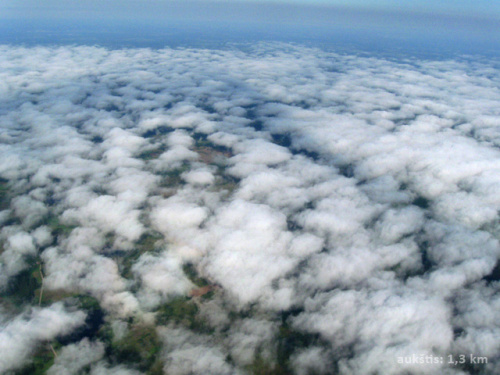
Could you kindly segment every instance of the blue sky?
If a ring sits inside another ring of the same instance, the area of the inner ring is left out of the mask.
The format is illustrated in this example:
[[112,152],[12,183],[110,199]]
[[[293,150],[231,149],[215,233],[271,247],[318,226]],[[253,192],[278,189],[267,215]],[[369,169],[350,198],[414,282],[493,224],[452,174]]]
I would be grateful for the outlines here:
[[[423,45],[434,44],[437,49],[454,45],[481,50],[497,50],[500,43],[500,1],[486,0],[443,0],[439,1],[421,0],[349,0],[152,0],[44,0],[5,0],[0,3],[0,36],[0,43],[18,42],[32,44],[31,38],[46,35],[63,36],[66,43],[78,43],[85,42],[103,44],[106,31],[135,34],[145,38],[158,37],[159,33],[145,35],[144,30],[151,27],[158,27],[171,34],[171,27],[183,27],[180,36],[187,36],[186,30],[207,38],[216,31],[218,40],[226,38],[230,39],[239,32],[256,39],[298,41],[323,37],[331,41],[363,40],[366,45],[375,42],[400,44],[399,48],[405,48],[409,43]],[[79,34],[81,38],[75,40],[75,32],[68,32],[69,27],[75,27],[86,32]],[[95,33],[93,41],[85,39],[89,32]]]
[[[461,14],[479,14],[499,17],[500,13],[500,2],[495,0],[441,0],[437,1],[429,0],[352,0],[348,1],[344,0],[275,0],[276,2],[315,5],[327,5],[342,6],[375,9],[387,9],[413,10],[433,12],[440,12]],[[268,0],[238,0],[246,2],[252,1],[259,2],[268,2]]]
[[[275,3],[340,7],[364,9],[372,9],[394,11],[414,11],[436,13],[470,15],[480,15],[495,18],[500,18],[500,1],[494,0],[443,0],[437,1],[425,0],[310,0],[225,0],[202,0],[202,2],[235,3]],[[74,0],[46,0],[42,2],[31,0],[3,0],[0,5],[0,9],[5,16],[11,14],[20,12],[29,13],[31,9],[45,9],[47,12],[73,8],[84,9],[95,9],[95,8],[120,10],[126,12],[128,8],[132,9],[139,5],[146,10],[149,6],[155,7],[160,6],[168,6],[177,2],[176,0],[88,0],[84,1]]]

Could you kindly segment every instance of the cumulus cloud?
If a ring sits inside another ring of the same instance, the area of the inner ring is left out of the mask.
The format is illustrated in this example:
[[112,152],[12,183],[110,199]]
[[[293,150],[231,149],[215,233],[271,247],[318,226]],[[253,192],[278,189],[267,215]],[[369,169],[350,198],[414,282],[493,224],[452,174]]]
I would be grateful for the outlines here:
[[153,223],[158,230],[166,234],[169,234],[173,236],[179,231],[197,228],[207,217],[208,213],[206,207],[201,207],[193,203],[185,201],[182,196],[176,196],[163,200],[157,202],[154,209],[151,214],[151,218]]
[[[108,323],[117,341],[137,321],[148,321],[166,311],[180,311],[210,327],[202,331],[173,319],[157,330],[163,348],[157,351],[156,366],[171,374],[207,373],[228,374],[244,373],[253,366],[301,374],[315,373],[466,374],[468,366],[398,362],[398,358],[415,355],[456,356],[465,353],[488,356],[489,364],[473,370],[482,374],[498,372],[499,327],[495,320],[499,275],[498,213],[500,209],[500,134],[498,130],[499,75],[496,62],[475,56],[439,61],[342,54],[287,44],[254,44],[244,50],[174,49],[106,49],[95,47],[0,47],[1,88],[0,95],[0,288],[6,301],[15,294],[14,285],[27,285],[28,305],[41,287],[55,298],[78,294],[94,297],[105,316],[99,330],[62,347],[50,373],[74,373],[88,367],[91,374],[138,374],[138,368],[110,361],[111,346],[102,339]],[[2,300],[0,371],[11,371],[26,363],[37,346],[68,333],[83,323],[85,313],[65,310],[62,302],[21,312]],[[36,266],[40,273],[25,272]]]
[[132,369],[128,368],[122,365],[115,366],[111,366],[105,363],[100,362],[95,366],[93,366],[90,372],[91,375],[108,375],[106,374],[115,375],[140,375],[142,372]]
[[168,136],[167,143],[169,149],[159,156],[158,165],[157,163],[159,169],[172,169],[181,166],[183,161],[184,162],[198,159],[198,154],[190,149],[193,143],[193,139],[183,130],[177,130]]
[[407,292],[403,295],[398,295],[388,289],[372,292],[340,291],[322,295],[307,301],[306,310],[295,319],[294,323],[307,329],[318,332],[340,352],[345,348],[350,346],[360,355],[350,359],[344,359],[339,362],[344,373],[370,373],[383,366],[386,372],[395,374],[407,371],[418,373],[438,373],[443,366],[438,366],[434,369],[418,364],[411,365],[406,368],[400,366],[397,361],[398,357],[410,356],[414,353],[422,354],[445,353],[450,349],[453,333],[448,323],[450,312],[445,303],[438,299],[426,297],[420,293]]
[[156,256],[145,254],[139,258],[132,268],[137,277],[145,289],[141,299],[144,305],[150,308],[158,304],[161,300],[173,295],[186,295],[193,286],[182,270],[182,259],[178,257],[172,256],[168,253],[164,252],[161,256]]
[[210,342],[209,338],[204,336],[196,335],[182,329],[164,328],[160,333],[164,341],[165,361],[164,371],[175,375],[213,373],[222,374],[236,374],[240,373],[239,371],[228,364],[225,359],[225,355],[223,350]]
[[183,179],[187,182],[193,185],[202,185],[200,186],[210,185],[214,183],[215,178],[214,176],[209,170],[205,169],[196,169],[198,170],[193,170],[183,174]]
[[119,316],[129,316],[138,310],[138,303],[136,299],[126,288],[126,282],[120,275],[117,263],[111,259],[96,253],[103,244],[103,240],[95,229],[83,228],[77,228],[67,240],[61,243],[62,247],[52,247],[45,250],[41,255],[44,265],[46,276],[44,280],[44,285],[47,289],[56,291],[85,292],[99,299],[102,303],[102,307]]
[[86,338],[76,344],[72,344],[68,345],[62,349],[59,355],[55,358],[54,363],[47,372],[48,375],[53,375],[57,374],[66,375],[75,374],[82,370],[85,367],[100,360],[104,355],[104,345],[100,342],[91,342]]
[[223,208],[216,217],[214,222],[209,225],[209,231],[213,237],[209,255],[204,266],[208,273],[210,275],[220,282],[223,288],[231,292],[244,303],[257,300],[262,294],[263,290],[270,287],[273,280],[285,274],[293,268],[296,263],[294,257],[289,256],[287,249],[292,238],[292,234],[286,230],[286,218],[282,213],[274,212],[269,206],[252,204],[241,200],[236,200],[228,206]]
[[312,347],[301,352],[296,355],[293,359],[293,365],[296,370],[295,371],[298,375],[314,373],[321,374],[326,374],[332,368],[332,364],[329,361],[328,353],[327,353],[321,348],[316,347]]
[[30,256],[34,256],[37,252],[32,236],[22,230],[18,231],[15,228],[11,231],[4,229],[1,234],[6,238],[4,250],[0,255],[0,269],[2,273],[0,277],[0,288],[4,288],[7,286],[9,278],[18,274],[28,267],[27,258]]
[[23,224],[28,228],[39,222],[48,212],[47,208],[45,206],[42,202],[35,200],[28,196],[22,196],[14,199],[11,204],[15,214],[23,220]]
[[243,366],[251,364],[254,360],[257,354],[269,360],[273,355],[275,349],[272,344],[273,337],[275,336],[277,328],[273,322],[250,319],[246,319],[231,326],[232,332],[228,341],[231,357],[239,364]]
[[2,353],[0,361],[0,371],[5,372],[19,368],[29,361],[29,357],[37,346],[45,342],[49,342],[59,335],[67,334],[84,323],[85,315],[83,312],[79,311],[74,312],[66,311],[62,304],[55,304],[48,308],[35,309],[15,318],[14,320],[6,322],[2,322],[0,333],[0,346]]
[[144,231],[144,227],[139,220],[140,211],[136,209],[128,202],[111,195],[102,195],[88,201],[87,204],[79,209],[70,209],[65,211],[63,215],[63,219],[71,223],[77,223],[83,226],[94,226],[100,228],[106,233],[115,233],[127,241],[134,241],[138,239]]

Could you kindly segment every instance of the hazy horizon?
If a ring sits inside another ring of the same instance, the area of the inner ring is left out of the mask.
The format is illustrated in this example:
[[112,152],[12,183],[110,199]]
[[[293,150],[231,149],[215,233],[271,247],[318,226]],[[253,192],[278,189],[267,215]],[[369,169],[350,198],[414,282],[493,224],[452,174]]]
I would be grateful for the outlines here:
[[261,40],[327,44],[337,48],[357,48],[361,50],[380,51],[408,51],[419,54],[423,53],[440,54],[448,56],[464,53],[498,55],[500,42],[500,11],[496,7],[485,13],[484,1],[476,4],[475,12],[466,0],[451,7],[437,6],[430,2],[408,2],[393,6],[391,1],[380,4],[361,0],[348,7],[339,1],[326,5],[322,2],[250,1],[141,1],[70,2],[54,1],[41,3],[33,1],[5,2],[0,8],[1,32],[0,43],[33,45],[38,44],[95,44],[111,47],[129,47],[136,46],[157,48],[179,45],[200,47],[204,43],[240,42]]

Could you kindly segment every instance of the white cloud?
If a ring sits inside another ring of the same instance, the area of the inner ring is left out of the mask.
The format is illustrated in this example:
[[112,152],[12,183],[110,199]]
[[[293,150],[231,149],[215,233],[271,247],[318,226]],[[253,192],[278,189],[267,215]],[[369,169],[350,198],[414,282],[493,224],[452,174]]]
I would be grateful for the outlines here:
[[[170,296],[179,295],[187,295],[188,291],[193,288],[192,284],[187,278],[182,269],[182,260],[172,256],[168,252],[163,252],[160,257],[147,254],[142,255],[133,266],[133,270],[143,285],[146,289],[146,297],[148,290],[157,293],[165,299]],[[144,302],[148,308],[154,307],[155,298],[151,304],[143,297]]]
[[241,372],[229,365],[225,360],[225,355],[221,348],[211,343],[207,336],[199,335],[195,335],[187,330],[170,328],[163,328],[159,330],[165,345],[163,358],[165,363],[164,367],[164,371],[175,375],[212,373],[223,374],[239,374]]
[[208,170],[204,169],[199,169],[197,170],[193,170],[183,174],[182,176],[185,181],[193,185],[197,185],[204,186],[213,184],[215,179],[214,175]]
[[42,309],[36,308],[31,311],[8,322],[3,322],[0,331],[0,350],[2,353],[0,360],[0,371],[5,372],[19,368],[29,361],[29,356],[35,349],[41,343],[53,340],[57,336],[67,334],[84,323],[85,314],[79,311],[73,312],[66,311],[61,303]]
[[85,367],[100,360],[104,355],[104,345],[100,342],[91,342],[86,338],[75,344],[71,344],[64,347],[54,361],[54,363],[47,372],[48,375],[70,375],[78,373],[80,371]]

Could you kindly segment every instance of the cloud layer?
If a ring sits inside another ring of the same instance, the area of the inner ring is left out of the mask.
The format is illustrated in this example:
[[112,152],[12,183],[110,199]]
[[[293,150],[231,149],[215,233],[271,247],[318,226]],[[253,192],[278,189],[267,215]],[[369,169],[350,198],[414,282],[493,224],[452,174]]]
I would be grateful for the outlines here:
[[[94,47],[27,48],[0,46],[0,223],[0,288],[5,300],[0,311],[0,347],[4,347],[0,372],[28,365],[38,346],[57,339],[62,345],[49,373],[75,373],[84,368],[92,373],[136,374],[154,365],[171,374],[250,373],[264,369],[297,373],[386,374],[439,374],[496,373],[499,367],[500,325],[494,317],[499,303],[500,122],[498,62],[472,57],[449,61],[397,60],[341,54],[286,44],[258,44],[237,50],[171,49],[134,49],[110,50]],[[141,354],[130,363],[120,360],[128,334],[144,334],[162,349]],[[30,296],[18,310],[10,305],[16,285],[31,280]],[[488,364],[447,364],[447,358],[463,354],[488,357]],[[430,364],[399,361],[412,355],[444,358],[444,362]],[[70,340],[62,338],[84,325],[87,332]],[[30,332],[17,342],[16,334]]]

